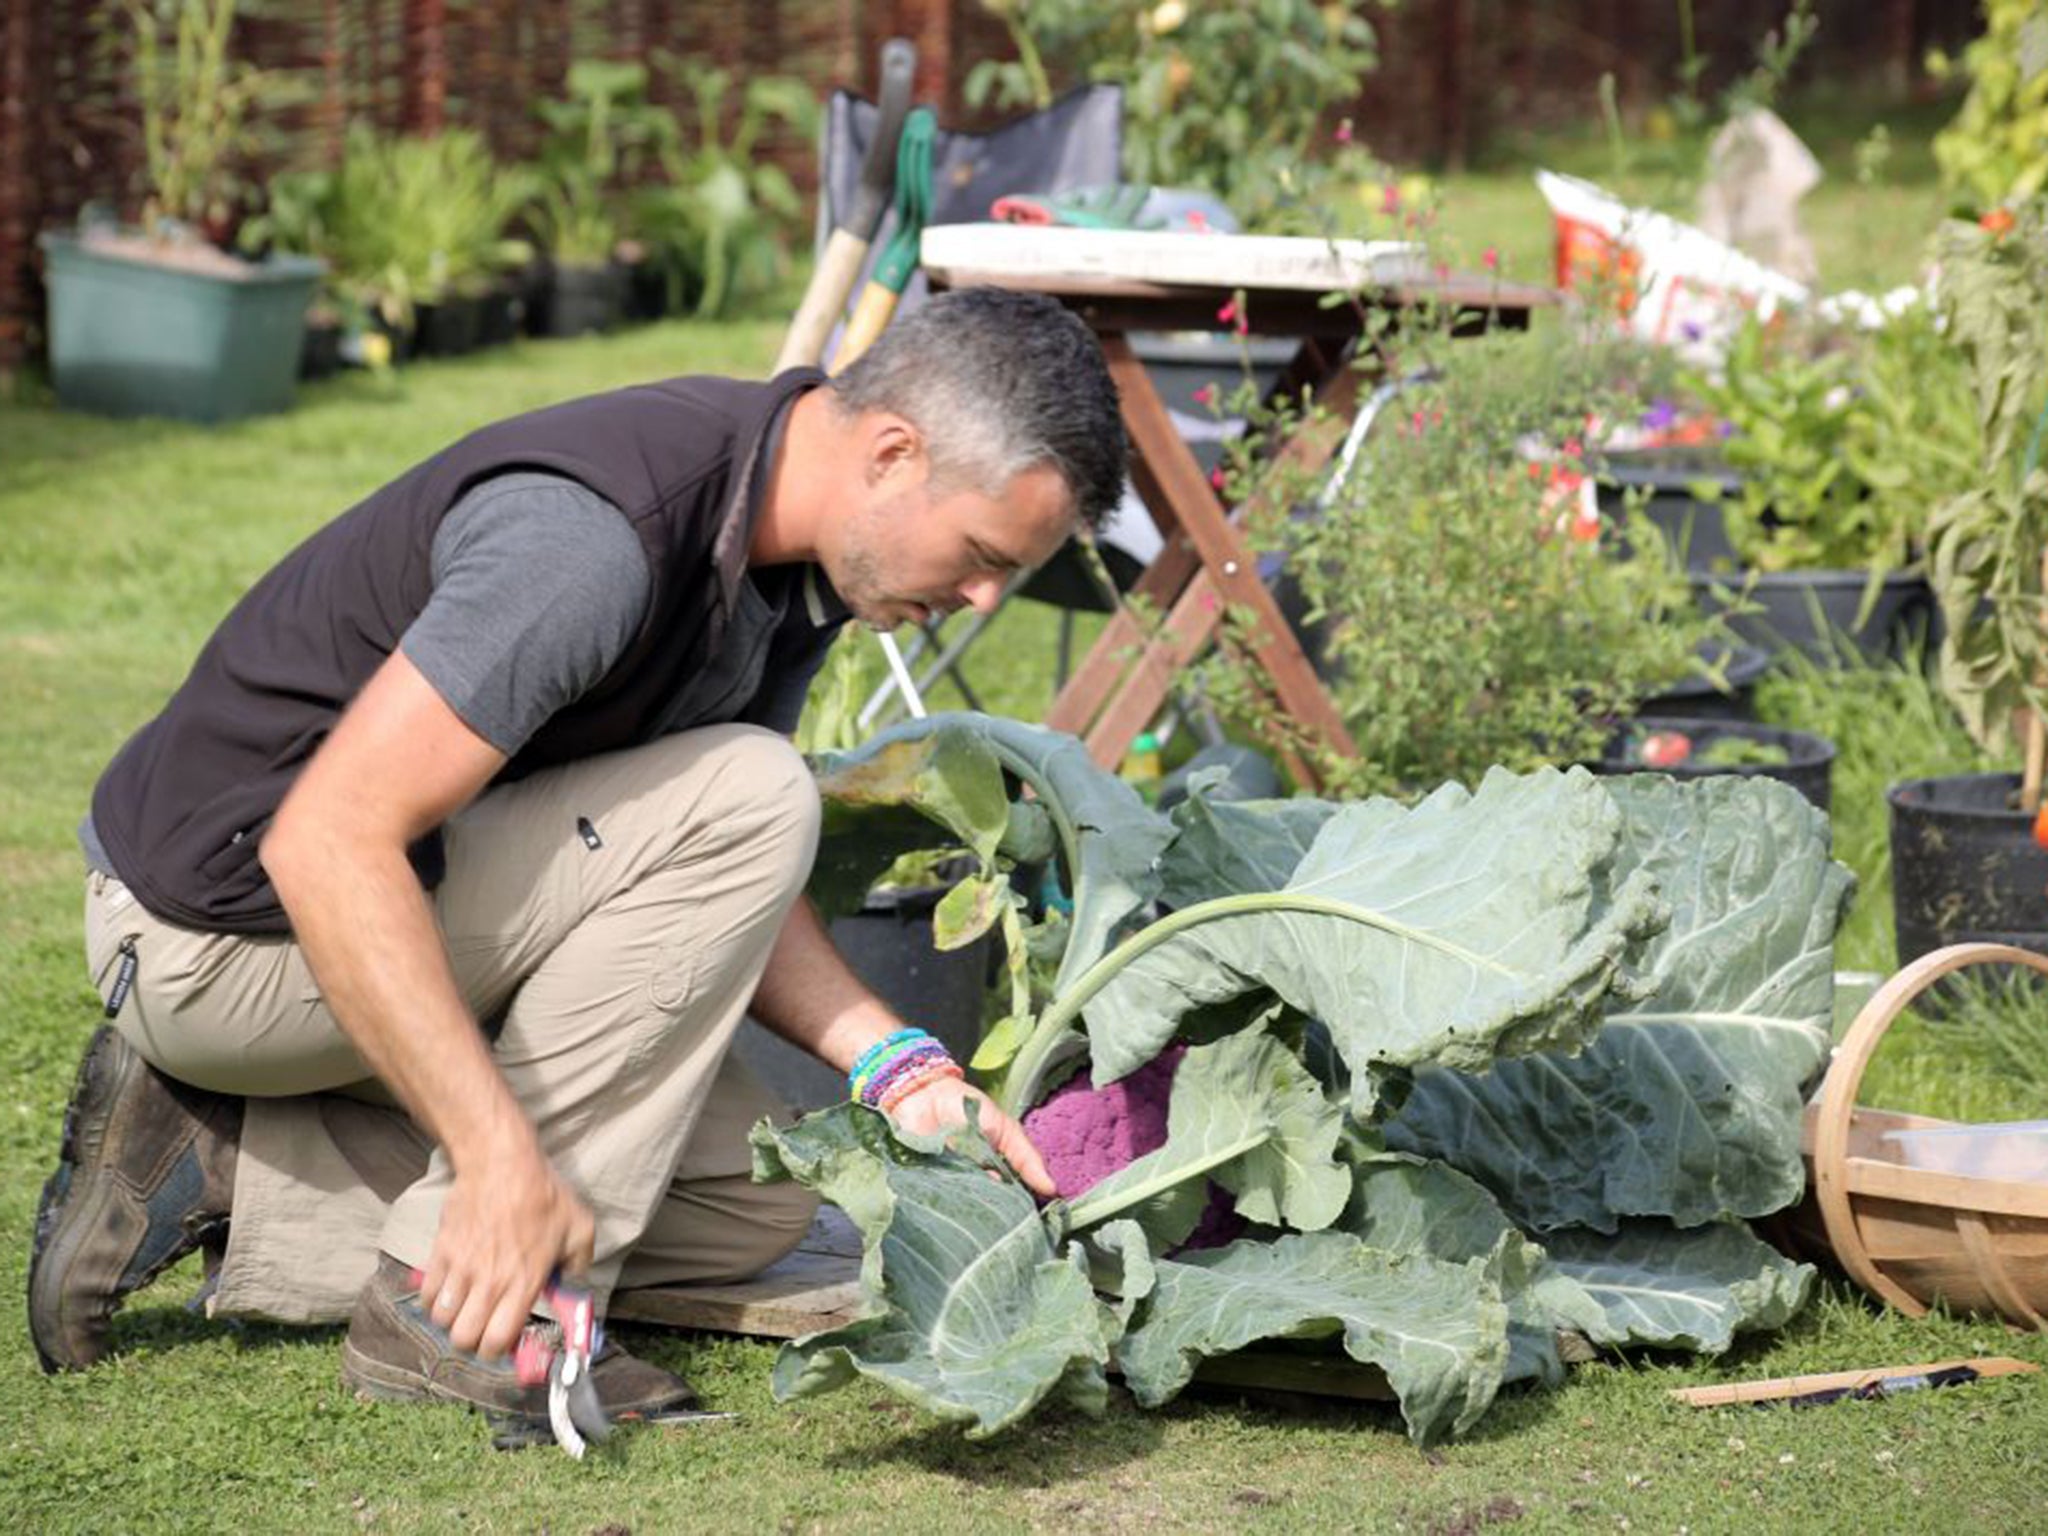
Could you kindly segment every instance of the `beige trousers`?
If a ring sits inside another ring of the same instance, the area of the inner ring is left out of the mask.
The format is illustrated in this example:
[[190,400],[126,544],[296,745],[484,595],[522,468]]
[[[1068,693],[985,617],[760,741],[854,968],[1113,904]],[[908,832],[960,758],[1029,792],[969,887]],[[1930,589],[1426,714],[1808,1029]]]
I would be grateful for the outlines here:
[[[447,875],[432,900],[462,996],[491,1036],[493,1059],[535,1126],[543,1149],[596,1215],[594,1289],[740,1278],[788,1253],[809,1226],[816,1199],[795,1185],[753,1185],[746,1131],[763,1115],[788,1113],[727,1050],[812,861],[818,825],[816,790],[800,755],[779,735],[729,725],[672,735],[645,746],[564,765],[490,791],[446,825]],[[136,946],[135,981],[115,1024],[162,1071],[200,1087],[248,1096],[216,1311],[303,1323],[345,1319],[382,1250],[413,1266],[426,1263],[452,1179],[450,1165],[363,1065],[330,1013],[295,941],[195,932],[152,918],[117,879],[89,876],[85,915],[87,958],[102,997],[109,996],[124,940]]]

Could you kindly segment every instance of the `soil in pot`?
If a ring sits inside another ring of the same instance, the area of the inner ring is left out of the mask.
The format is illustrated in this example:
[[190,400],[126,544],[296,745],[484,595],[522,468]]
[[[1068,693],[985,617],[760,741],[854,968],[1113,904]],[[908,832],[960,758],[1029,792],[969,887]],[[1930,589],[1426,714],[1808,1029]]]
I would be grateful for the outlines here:
[[1836,752],[1833,742],[1811,733],[1739,721],[1699,718],[1665,717],[1631,722],[1614,731],[1600,759],[1585,766],[1602,775],[1648,772],[1664,773],[1679,778],[1696,778],[1714,774],[1771,777],[1792,785],[1822,812],[1829,812],[1831,769]]
[[1932,593],[1923,576],[1895,572],[1885,576],[1867,617],[1857,623],[1869,579],[1867,571],[1805,570],[1717,576],[1695,573],[1692,580],[1696,598],[1707,611],[1727,611],[1727,627],[1741,641],[1773,652],[1795,650],[1824,666],[1837,662],[1845,645],[1875,664],[1905,658],[1924,636],[1933,611]]
[[1890,811],[1895,936],[1900,964],[1949,943],[1983,941],[2003,943],[2048,953],[2048,854],[2033,841],[2033,818],[2017,808],[2019,778],[2007,772],[1908,780],[1892,786],[1886,795]]
[[[957,950],[941,952],[933,944],[932,914],[943,889],[871,893],[861,911],[830,921],[832,942],[856,974],[900,1016],[937,1036],[959,1062],[969,1061],[980,1042],[983,998],[989,973],[992,939],[987,935]],[[733,1049],[760,1079],[797,1110],[808,1110],[842,1103],[848,1098],[847,1078],[749,1019],[735,1038]]]
[[1702,658],[1718,664],[1727,686],[1725,691],[1705,676],[1689,676],[1643,701],[1636,710],[1641,717],[1708,719],[1728,721],[1753,719],[1755,686],[1772,664],[1769,651],[1750,645],[1714,645]]

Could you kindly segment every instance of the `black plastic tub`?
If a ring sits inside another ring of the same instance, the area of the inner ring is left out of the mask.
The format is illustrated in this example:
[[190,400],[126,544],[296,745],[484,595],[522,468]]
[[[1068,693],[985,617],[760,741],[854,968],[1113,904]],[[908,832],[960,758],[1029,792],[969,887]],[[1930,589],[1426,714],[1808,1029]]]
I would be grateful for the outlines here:
[[[987,935],[955,951],[938,951],[933,943],[932,915],[943,889],[871,893],[860,912],[832,919],[829,928],[832,941],[854,972],[900,1017],[937,1036],[959,1062],[966,1063],[978,1048],[993,940]],[[849,1095],[845,1077],[750,1019],[743,1023],[732,1048],[763,1082],[797,1110],[810,1110],[844,1102]]]
[[618,324],[623,314],[626,286],[625,272],[617,264],[598,265],[558,265],[553,270],[540,334],[555,337],[570,337],[609,330]]
[[480,344],[483,310],[481,297],[449,295],[438,301],[415,306],[415,351],[418,356],[460,356],[475,351]]
[[[1845,570],[1804,570],[1766,573],[1735,572],[1724,577],[1695,572],[1692,578],[1696,596],[1706,611],[1750,607],[1750,612],[1728,611],[1727,628],[1742,642],[1775,652],[1796,651],[1825,666],[1841,660],[1844,646],[1873,663],[1902,659],[1925,634],[1933,613],[1931,589],[1920,575],[1894,572],[1884,578],[1869,614],[1860,625],[1856,622],[1869,580],[1868,572]],[[1747,601],[1723,603],[1721,593]]]
[[1894,921],[1899,964],[1948,944],[1981,941],[2003,943],[2048,954],[2048,854],[2032,838],[2033,818],[2017,808],[2019,777],[2008,772],[1912,779],[1893,785],[1886,794],[1890,812]]
[[[1717,774],[1774,778],[1793,786],[1824,813],[1831,809],[1831,767],[1837,751],[1832,741],[1812,733],[1742,721],[1703,718],[1663,717],[1632,721],[1613,732],[1600,759],[1585,765],[1603,776],[1655,771],[1686,780]],[[1672,731],[1688,738],[1694,759],[1723,740],[1735,739],[1785,749],[1786,763],[1711,765],[1687,760],[1666,767],[1642,763],[1635,749],[1646,735]]]
[[1705,719],[1728,721],[1753,720],[1755,686],[1770,667],[1773,659],[1767,650],[1749,645],[1716,648],[1710,655],[1719,659],[1727,688],[1724,692],[1706,677],[1689,676],[1641,702],[1636,711],[1639,717]]
[[1727,470],[1615,459],[1607,461],[1596,473],[1596,496],[1601,510],[1609,519],[1620,520],[1629,506],[1654,525],[1688,569],[1731,568],[1740,563],[1727,532],[1724,511],[1719,499],[1739,496],[1742,481]]

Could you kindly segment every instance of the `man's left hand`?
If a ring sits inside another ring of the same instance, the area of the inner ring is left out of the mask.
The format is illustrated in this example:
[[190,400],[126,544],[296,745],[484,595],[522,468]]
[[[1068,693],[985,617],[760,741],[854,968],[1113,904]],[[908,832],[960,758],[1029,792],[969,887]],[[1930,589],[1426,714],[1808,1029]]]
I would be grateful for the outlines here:
[[919,1088],[895,1106],[890,1118],[904,1130],[925,1134],[950,1130],[965,1123],[970,1099],[976,1104],[980,1131],[1030,1190],[1042,1198],[1050,1198],[1057,1192],[1040,1156],[1017,1121],[999,1108],[986,1092],[955,1078],[941,1077]]

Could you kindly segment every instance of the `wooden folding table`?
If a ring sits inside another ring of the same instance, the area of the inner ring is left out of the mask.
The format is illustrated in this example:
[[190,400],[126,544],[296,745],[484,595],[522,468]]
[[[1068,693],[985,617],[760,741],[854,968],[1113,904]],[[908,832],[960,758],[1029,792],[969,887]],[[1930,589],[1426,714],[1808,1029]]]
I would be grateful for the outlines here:
[[[1123,418],[1133,447],[1133,482],[1164,542],[1130,594],[1165,618],[1149,636],[1128,604],[1115,615],[1047,713],[1047,724],[1082,736],[1096,762],[1114,767],[1168,699],[1176,678],[1213,640],[1228,608],[1249,612],[1248,646],[1282,712],[1305,733],[1339,756],[1356,749],[1243,540],[1240,524],[1272,490],[1272,478],[1236,511],[1227,509],[1196,461],[1130,343],[1131,332],[1203,331],[1294,338],[1299,344],[1274,393],[1324,407],[1323,429],[1298,431],[1276,452],[1272,466],[1319,472],[1358,405],[1361,377],[1373,372],[1377,314],[1398,325],[1403,314],[1427,307],[1450,318],[1453,335],[1527,326],[1532,309],[1555,302],[1555,290],[1430,269],[1409,249],[1366,242],[947,225],[925,231],[924,262],[935,289],[988,285],[1048,294],[1079,316],[1097,335],[1120,393]],[[1319,786],[1313,765],[1275,741],[1298,784]],[[1324,293],[1350,291],[1352,301],[1326,304]]]

